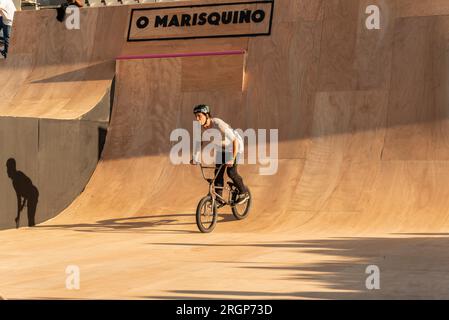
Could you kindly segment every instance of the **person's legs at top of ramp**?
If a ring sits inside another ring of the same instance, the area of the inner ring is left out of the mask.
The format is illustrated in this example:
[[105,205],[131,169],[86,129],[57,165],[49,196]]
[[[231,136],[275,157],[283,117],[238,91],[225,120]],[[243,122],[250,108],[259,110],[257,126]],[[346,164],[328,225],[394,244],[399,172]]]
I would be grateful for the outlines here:
[[[215,129],[220,132],[222,139],[218,149],[222,151],[217,153],[217,157],[215,175],[217,175],[215,183],[215,187],[223,187],[224,183],[224,175],[225,167],[228,175],[235,185],[239,192],[237,203],[239,204],[243,203],[249,199],[249,193],[244,183],[242,178],[239,174],[237,169],[239,160],[243,153],[243,139],[231,126],[221,119],[211,117],[210,106],[204,105],[197,105],[194,108],[195,119],[199,122],[203,129]],[[223,189],[218,189],[217,193],[222,196]],[[224,167],[220,166],[225,163]]]
[[5,59],[8,53],[9,44],[9,40],[11,33],[14,15],[16,10],[15,6],[12,0],[0,0],[0,30],[2,30],[3,34],[4,50],[0,52]]
[[9,41],[10,35],[11,27],[6,25],[1,22],[0,23],[0,28],[3,32],[3,40],[4,48],[1,52],[1,55],[5,58],[7,58],[9,45]]

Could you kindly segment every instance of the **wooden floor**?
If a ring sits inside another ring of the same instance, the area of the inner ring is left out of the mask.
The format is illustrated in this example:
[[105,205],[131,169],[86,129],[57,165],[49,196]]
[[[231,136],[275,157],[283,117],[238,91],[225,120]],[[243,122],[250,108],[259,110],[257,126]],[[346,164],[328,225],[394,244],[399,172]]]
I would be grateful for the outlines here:
[[[276,7],[272,37],[232,40],[225,49],[247,49],[247,56],[195,57],[118,61],[115,68],[116,82],[113,112],[103,156],[83,193],[57,217],[35,227],[0,232],[0,295],[5,298],[174,299],[182,298],[291,299],[394,299],[449,298],[449,152],[447,50],[449,7],[444,1],[423,0],[368,1],[380,6],[384,18],[381,30],[365,30],[364,18],[367,0],[308,1],[287,0]],[[277,175],[259,176],[260,165],[242,166],[240,170],[253,195],[254,206],[247,221],[235,221],[227,209],[222,210],[216,230],[210,235],[199,234],[195,222],[194,213],[198,200],[208,191],[197,167],[172,165],[167,156],[173,144],[168,140],[174,128],[192,128],[192,106],[198,103],[210,103],[214,115],[224,119],[237,128],[279,129],[279,165]],[[70,265],[80,266],[81,290],[67,290],[65,269]],[[366,268],[371,265],[380,267],[381,289],[372,291],[366,289]],[[225,40],[198,42],[200,48],[219,47]],[[168,50],[155,44],[149,53]],[[128,43],[122,51],[127,54],[135,53]]]

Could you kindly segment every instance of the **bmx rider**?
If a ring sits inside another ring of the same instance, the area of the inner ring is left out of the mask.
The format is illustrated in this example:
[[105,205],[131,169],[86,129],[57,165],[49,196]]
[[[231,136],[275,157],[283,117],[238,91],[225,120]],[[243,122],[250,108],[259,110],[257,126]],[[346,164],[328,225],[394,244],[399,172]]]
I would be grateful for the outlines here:
[[[248,190],[245,185],[242,178],[239,174],[237,169],[238,165],[238,161],[243,152],[243,139],[231,126],[221,119],[212,117],[209,106],[203,104],[195,106],[193,112],[197,121],[201,124],[202,128],[206,130],[211,128],[218,129],[223,137],[221,146],[218,146],[220,151],[217,154],[215,174],[217,177],[215,181],[215,187],[223,188],[224,184],[224,172],[226,171],[230,179],[232,180],[239,192],[236,202],[239,204],[245,203],[250,197]],[[221,196],[224,189],[217,189],[217,193]],[[220,165],[226,163],[225,167]]]

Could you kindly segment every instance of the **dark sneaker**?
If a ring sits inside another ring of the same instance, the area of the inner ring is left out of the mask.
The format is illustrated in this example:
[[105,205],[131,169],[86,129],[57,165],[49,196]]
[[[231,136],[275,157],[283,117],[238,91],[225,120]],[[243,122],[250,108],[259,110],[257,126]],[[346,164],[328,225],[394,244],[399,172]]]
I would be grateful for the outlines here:
[[2,56],[5,60],[7,56],[6,55],[5,51],[0,51],[1,56]]
[[243,193],[238,196],[236,200],[236,204],[240,205],[244,203],[250,199],[250,196],[248,192],[244,193]]
[[16,228],[18,229],[19,228],[20,220],[17,218],[15,218]]
[[216,200],[217,204],[217,209],[219,209],[227,205],[223,200],[219,199]]

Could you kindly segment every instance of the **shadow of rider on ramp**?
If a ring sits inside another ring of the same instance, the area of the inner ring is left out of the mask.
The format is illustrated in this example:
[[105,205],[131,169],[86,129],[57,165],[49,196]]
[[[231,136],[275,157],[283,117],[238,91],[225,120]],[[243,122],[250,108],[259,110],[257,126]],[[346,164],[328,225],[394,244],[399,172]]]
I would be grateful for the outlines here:
[[15,218],[16,228],[19,228],[20,222],[20,215],[25,206],[27,206],[28,222],[28,226],[31,227],[35,226],[35,217],[39,194],[38,189],[33,184],[30,178],[26,176],[23,172],[17,171],[16,167],[16,163],[15,159],[9,158],[6,164],[8,177],[12,180],[12,182],[17,198],[17,217]]

